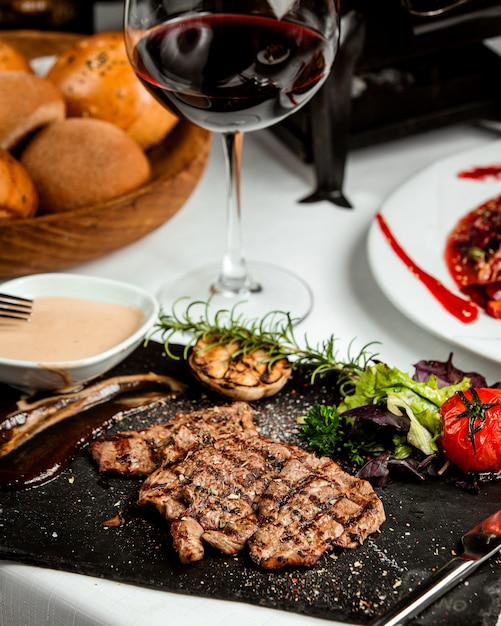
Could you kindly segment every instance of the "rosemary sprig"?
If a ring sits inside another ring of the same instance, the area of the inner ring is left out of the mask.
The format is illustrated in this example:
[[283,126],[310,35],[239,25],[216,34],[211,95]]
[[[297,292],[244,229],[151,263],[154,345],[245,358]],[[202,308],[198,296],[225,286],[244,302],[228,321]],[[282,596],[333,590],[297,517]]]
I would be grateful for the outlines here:
[[179,333],[191,336],[184,349],[183,357],[187,358],[190,349],[200,338],[207,346],[207,350],[219,345],[237,344],[235,350],[232,354],[233,359],[262,349],[268,355],[262,360],[271,366],[280,359],[289,358],[292,367],[299,368],[312,367],[311,382],[319,375],[333,370],[350,380],[357,376],[364,370],[368,362],[377,355],[368,353],[369,344],[365,345],[355,356],[351,356],[351,342],[346,360],[339,360],[336,349],[336,339],[334,335],[314,346],[304,334],[302,346],[298,341],[294,329],[294,320],[289,313],[281,311],[272,311],[260,319],[247,319],[237,311],[238,304],[231,309],[220,309],[211,320],[209,313],[210,299],[206,301],[192,301],[181,314],[176,309],[179,300],[175,303],[170,314],[161,311],[156,327],[161,333],[167,354],[172,358],[178,358],[171,352],[169,347],[174,336]]

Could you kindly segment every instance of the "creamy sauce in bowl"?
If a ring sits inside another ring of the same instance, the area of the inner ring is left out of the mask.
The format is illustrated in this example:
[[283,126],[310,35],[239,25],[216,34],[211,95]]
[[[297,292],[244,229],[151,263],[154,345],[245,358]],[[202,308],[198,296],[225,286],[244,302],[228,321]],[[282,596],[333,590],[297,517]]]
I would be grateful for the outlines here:
[[33,311],[30,321],[0,322],[0,358],[34,362],[61,362],[74,361],[95,356],[116,346],[134,333],[144,322],[144,314],[138,307],[81,298],[49,296],[34,299]]

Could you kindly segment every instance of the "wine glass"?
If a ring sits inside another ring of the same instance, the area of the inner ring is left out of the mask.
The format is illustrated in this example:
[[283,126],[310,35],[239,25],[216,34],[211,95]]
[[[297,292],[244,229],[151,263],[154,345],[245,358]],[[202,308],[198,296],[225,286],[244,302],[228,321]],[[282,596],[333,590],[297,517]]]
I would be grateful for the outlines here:
[[243,135],[247,132],[268,127],[296,111],[316,93],[329,74],[339,43],[339,0],[125,0],[125,39],[131,64],[142,83],[161,103],[180,117],[210,131],[221,134],[227,173],[227,220],[226,249],[221,264],[216,267],[205,266],[161,287],[159,299],[162,306],[171,305],[181,297],[210,303],[212,310],[229,309],[238,304],[246,316],[258,318],[272,311],[285,311],[296,321],[304,318],[311,310],[312,296],[309,287],[302,279],[285,269],[272,265],[247,263],[243,251],[241,227],[240,170]]

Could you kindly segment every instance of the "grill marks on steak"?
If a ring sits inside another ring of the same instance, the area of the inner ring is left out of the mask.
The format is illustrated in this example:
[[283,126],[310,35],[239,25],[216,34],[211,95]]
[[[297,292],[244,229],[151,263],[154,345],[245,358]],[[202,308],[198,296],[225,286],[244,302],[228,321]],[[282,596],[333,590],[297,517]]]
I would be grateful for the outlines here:
[[352,548],[362,543],[368,535],[378,530],[386,515],[381,502],[368,482],[351,476],[345,472],[332,460],[324,457],[319,459],[313,455],[296,450],[295,457],[288,462],[278,476],[272,480],[259,500],[258,511],[259,527],[248,542],[251,559],[258,565],[266,569],[276,569],[286,565],[301,566],[313,566],[323,553],[335,547]]
[[160,452],[171,437],[172,427],[167,424],[161,424],[139,431],[123,432],[107,437],[103,437],[94,441],[90,445],[90,451],[98,466],[100,472],[107,473],[111,472],[129,476],[147,476],[157,468],[160,462]]
[[[140,488],[138,503],[155,507],[169,523],[174,546],[182,563],[192,563],[203,558],[205,542],[226,554],[234,554],[248,545],[252,561],[263,568],[274,569],[286,566],[313,566],[325,552],[335,547],[350,548],[357,546],[370,534],[377,531],[385,519],[384,507],[368,482],[351,476],[330,459],[320,458],[297,447],[280,443],[259,435],[254,425],[252,409],[246,403],[235,403],[228,406],[179,415],[156,431],[148,429],[106,438],[109,447],[94,445],[92,451],[102,472],[108,467],[130,476],[136,464],[130,451],[121,453],[128,446],[135,450],[140,439],[144,437],[143,447],[150,450],[150,461],[156,466]],[[115,465],[112,461],[111,449],[114,453]]]
[[248,403],[238,402],[230,405],[186,413],[179,413],[169,422],[155,425],[138,431],[124,431],[113,435],[99,438],[90,444],[90,451],[101,473],[115,473],[126,476],[148,476],[161,465],[166,454],[171,461],[175,455],[180,456],[200,441],[216,438],[225,434],[238,433],[258,434],[253,419],[254,413]]
[[278,474],[292,453],[288,447],[257,435],[226,435],[198,449],[192,448],[182,460],[167,461],[143,483],[139,496],[139,504],[152,504],[170,522],[174,545],[183,563],[189,563],[202,558],[204,553],[203,542],[207,542],[226,554],[233,554],[241,550],[258,526],[256,511],[258,499],[268,486],[271,479]]

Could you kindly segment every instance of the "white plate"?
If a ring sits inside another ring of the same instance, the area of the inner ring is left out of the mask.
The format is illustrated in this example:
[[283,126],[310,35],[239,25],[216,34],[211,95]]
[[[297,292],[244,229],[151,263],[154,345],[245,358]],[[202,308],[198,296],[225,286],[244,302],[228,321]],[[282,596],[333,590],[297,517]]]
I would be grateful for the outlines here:
[[[440,281],[453,293],[461,295],[448,271],[444,257],[445,244],[448,235],[461,217],[490,198],[501,194],[501,180],[491,181],[460,179],[457,175],[462,170],[501,163],[501,141],[497,140],[488,144],[437,162],[419,173],[395,191],[384,203],[380,212],[400,246],[420,268]],[[394,306],[415,323],[443,339],[497,362],[501,362],[501,320],[497,320],[480,311],[477,320],[466,325],[449,313],[393,251],[375,218],[369,230],[368,245],[369,263],[377,283]]]
[[78,385],[103,374],[122,361],[137,347],[141,344],[157,319],[158,313],[158,304],[155,298],[143,289],[118,281],[74,274],[56,273],[47,273],[22,277],[3,283],[0,288],[4,293],[31,298],[46,296],[59,296],[83,298],[99,301],[138,307],[143,312],[144,320],[141,326],[124,340],[109,349],[94,356],[70,361],[41,363],[4,358],[0,358],[0,381],[28,391],[39,389],[59,389]]

